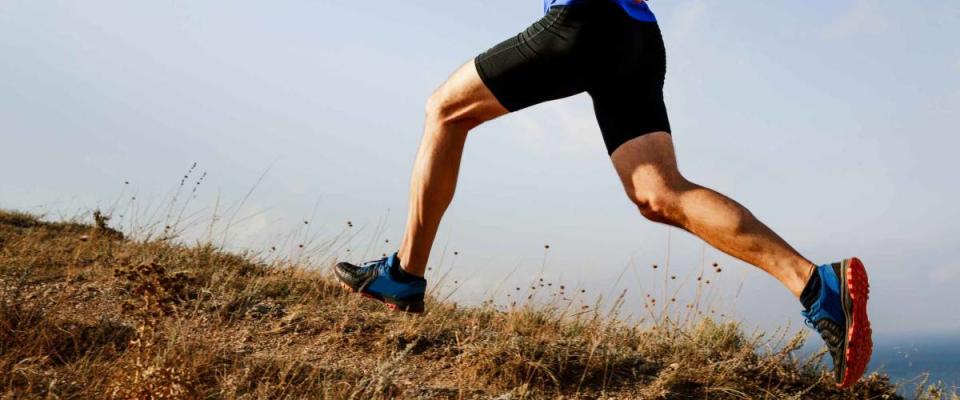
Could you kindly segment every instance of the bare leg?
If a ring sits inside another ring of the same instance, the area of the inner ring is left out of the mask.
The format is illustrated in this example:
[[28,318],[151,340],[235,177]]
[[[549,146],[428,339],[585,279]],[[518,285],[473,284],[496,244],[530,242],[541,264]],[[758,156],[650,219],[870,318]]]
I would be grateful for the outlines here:
[[467,135],[470,130],[484,122],[508,113],[483,83],[478,74],[474,62],[470,61],[459,69],[433,94],[428,102],[424,136],[420,145],[412,173],[407,224],[398,256],[405,271],[414,275],[423,276],[428,260],[430,251],[443,215],[453,198],[457,181],[460,163]]
[[719,250],[762,269],[781,281],[795,296],[799,297],[809,277],[813,264],[802,256],[772,230],[755,218],[751,212],[733,200],[719,193],[686,180],[678,170],[671,136],[664,131],[635,138],[620,147],[612,154],[612,160],[629,197],[635,202],[644,216],[651,220],[676,226],[691,232]]

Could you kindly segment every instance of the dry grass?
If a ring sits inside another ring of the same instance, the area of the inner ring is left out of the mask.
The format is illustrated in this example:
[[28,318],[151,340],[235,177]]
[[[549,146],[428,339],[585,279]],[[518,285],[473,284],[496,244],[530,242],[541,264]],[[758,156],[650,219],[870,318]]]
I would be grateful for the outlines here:
[[643,329],[593,312],[573,313],[560,308],[520,306],[505,312],[492,307],[462,308],[430,300],[428,314],[418,317],[389,313],[379,305],[343,293],[325,273],[289,265],[268,265],[209,246],[186,247],[163,241],[141,242],[126,240],[100,216],[94,225],[42,222],[30,215],[0,211],[0,394],[5,398],[358,398],[500,398],[733,398],[899,398],[885,376],[870,376],[851,390],[836,391],[829,374],[791,356],[803,338],[794,338],[776,352],[759,352],[767,343],[762,337],[747,337],[736,324],[704,320],[679,327],[667,321]]

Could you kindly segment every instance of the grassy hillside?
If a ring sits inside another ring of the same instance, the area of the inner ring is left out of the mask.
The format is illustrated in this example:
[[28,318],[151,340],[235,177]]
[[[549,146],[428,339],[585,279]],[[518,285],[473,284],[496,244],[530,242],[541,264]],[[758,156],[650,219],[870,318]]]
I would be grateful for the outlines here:
[[188,247],[161,241],[143,243],[127,240],[99,219],[96,224],[47,223],[25,214],[0,211],[0,394],[4,398],[466,398],[696,398],[736,399],[749,398],[899,398],[885,376],[870,376],[849,391],[836,391],[830,375],[811,366],[815,362],[794,360],[788,351],[801,345],[799,337],[779,352],[762,352],[762,339],[745,336],[736,324],[704,321],[679,327],[666,322],[644,327],[628,326],[595,313],[528,306],[502,311],[493,307],[463,308],[430,300],[427,314],[418,317],[391,313],[378,304],[344,293],[324,271],[307,270],[294,265],[266,265],[244,256],[224,253],[213,247]]

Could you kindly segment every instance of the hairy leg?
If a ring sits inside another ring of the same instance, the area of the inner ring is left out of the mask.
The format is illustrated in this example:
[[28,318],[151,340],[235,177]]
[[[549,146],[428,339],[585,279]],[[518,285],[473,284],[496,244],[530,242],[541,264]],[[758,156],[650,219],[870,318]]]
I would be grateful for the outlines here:
[[462,155],[467,135],[470,130],[484,122],[508,113],[481,80],[473,60],[459,69],[432,95],[427,104],[425,130],[416,158],[411,180],[408,215],[405,234],[398,255],[405,271],[418,276],[423,276],[429,256],[442,216],[453,199]]
[[620,146],[612,155],[612,160],[628,195],[637,205],[644,216],[651,220],[676,226],[691,232],[719,250],[762,269],[781,281],[795,296],[799,297],[809,277],[813,264],[804,258],[784,240],[760,221],[747,209],[733,200],[717,192],[686,180],[678,170],[671,136],[665,132],[657,132],[636,138]]

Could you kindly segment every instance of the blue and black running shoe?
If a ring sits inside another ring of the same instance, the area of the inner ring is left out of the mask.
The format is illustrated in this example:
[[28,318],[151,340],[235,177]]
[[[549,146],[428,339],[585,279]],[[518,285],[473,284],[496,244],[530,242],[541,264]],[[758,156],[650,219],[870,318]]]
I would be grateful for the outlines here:
[[802,312],[808,326],[818,331],[825,342],[833,359],[836,385],[842,389],[851,386],[861,378],[866,369],[872,354],[872,332],[867,313],[867,303],[869,292],[869,284],[865,269],[860,259],[852,258],[840,262],[817,267],[815,273],[819,278],[811,278],[814,284],[819,280],[819,295],[814,303],[806,310]]
[[342,286],[361,295],[381,301],[393,310],[414,313],[424,313],[424,296],[427,282],[423,278],[405,274],[400,268],[400,262],[395,252],[390,256],[374,261],[364,263],[359,266],[344,262],[338,263],[335,267],[335,273]]

